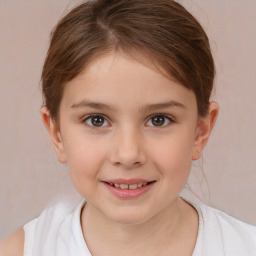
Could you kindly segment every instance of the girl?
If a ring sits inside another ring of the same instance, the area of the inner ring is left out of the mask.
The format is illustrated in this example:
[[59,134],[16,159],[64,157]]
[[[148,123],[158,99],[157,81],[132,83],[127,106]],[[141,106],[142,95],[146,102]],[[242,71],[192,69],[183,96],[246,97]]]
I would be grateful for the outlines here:
[[77,190],[85,199],[77,207],[71,202],[61,202],[47,209],[36,219],[26,225],[5,242],[1,249],[4,255],[46,256],[57,255],[94,255],[164,255],[256,255],[256,227],[246,224],[203,204],[197,204],[179,196],[188,177],[192,161],[197,160],[206,144],[217,117],[218,105],[214,102],[209,102],[213,84],[215,70],[208,39],[200,24],[179,4],[171,0],[92,0],[78,6],[69,13],[59,22],[54,31],[42,74],[43,93],[45,101],[41,111],[43,122],[51,138],[59,161],[68,165],[72,181]]

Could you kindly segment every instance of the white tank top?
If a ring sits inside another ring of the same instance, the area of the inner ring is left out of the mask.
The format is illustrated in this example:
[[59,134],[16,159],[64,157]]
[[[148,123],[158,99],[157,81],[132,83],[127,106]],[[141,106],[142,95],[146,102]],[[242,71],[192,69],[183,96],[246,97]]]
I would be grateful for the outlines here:
[[[24,226],[25,235],[24,256],[92,256],[84,240],[80,222],[81,209],[85,203],[85,199],[74,209],[73,205],[66,202],[59,203],[54,206],[47,209],[36,219],[30,222]],[[199,217],[199,227],[197,240],[194,251],[192,256],[256,256],[256,227],[245,223],[234,218],[218,210],[212,208],[201,203],[193,203],[183,198],[197,210]]]

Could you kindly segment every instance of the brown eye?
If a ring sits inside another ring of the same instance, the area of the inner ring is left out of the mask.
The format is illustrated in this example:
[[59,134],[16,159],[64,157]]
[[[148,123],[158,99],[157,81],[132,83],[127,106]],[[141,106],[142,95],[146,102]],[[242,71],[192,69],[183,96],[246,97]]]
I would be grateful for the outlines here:
[[156,116],[151,117],[147,123],[148,126],[163,127],[168,125],[169,123],[173,122],[173,119],[167,116],[163,115],[154,115]]
[[166,119],[162,116],[156,116],[152,118],[152,121],[153,125],[158,126],[162,126],[164,124],[165,120]]
[[93,127],[103,127],[107,125],[107,122],[103,116],[97,115],[92,115],[94,116],[90,116],[85,119],[85,122],[89,125]]

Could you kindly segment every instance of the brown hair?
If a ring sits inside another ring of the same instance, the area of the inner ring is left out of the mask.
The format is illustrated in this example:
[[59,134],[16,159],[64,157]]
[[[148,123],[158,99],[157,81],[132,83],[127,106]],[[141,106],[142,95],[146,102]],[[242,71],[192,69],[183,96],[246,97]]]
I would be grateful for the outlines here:
[[65,84],[74,78],[93,60],[98,56],[108,52],[122,51],[127,54],[138,53],[150,60],[170,77],[174,77],[182,85],[192,90],[196,96],[199,116],[204,116],[208,113],[209,99],[211,94],[215,72],[214,64],[207,35],[196,19],[180,4],[172,0],[91,0],[84,3],[71,10],[66,16],[61,19],[53,31],[49,49],[44,65],[42,75],[42,83],[44,103],[49,110],[52,118],[57,121],[59,107],[63,93]]

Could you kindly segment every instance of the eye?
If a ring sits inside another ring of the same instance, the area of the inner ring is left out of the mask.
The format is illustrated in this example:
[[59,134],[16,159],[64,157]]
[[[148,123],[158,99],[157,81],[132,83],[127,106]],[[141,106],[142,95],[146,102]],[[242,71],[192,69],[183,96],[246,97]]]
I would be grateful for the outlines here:
[[82,121],[85,122],[90,126],[93,128],[96,127],[104,127],[108,125],[108,122],[107,121],[103,116],[99,115],[92,115],[88,116]]
[[173,122],[175,121],[170,117],[165,115],[155,115],[153,116],[148,120],[147,125],[150,126],[160,127],[164,127],[168,125]]

